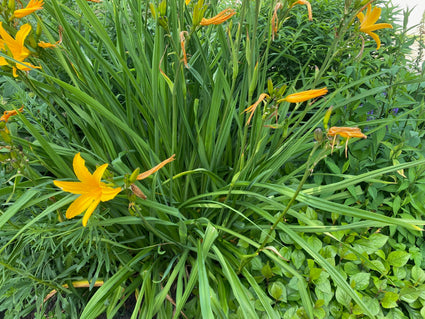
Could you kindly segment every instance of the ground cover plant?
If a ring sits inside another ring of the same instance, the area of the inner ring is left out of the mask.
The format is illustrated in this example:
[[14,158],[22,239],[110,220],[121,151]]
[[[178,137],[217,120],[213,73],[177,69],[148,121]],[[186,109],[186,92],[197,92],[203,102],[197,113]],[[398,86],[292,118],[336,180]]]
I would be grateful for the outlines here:
[[25,2],[10,0],[1,4],[0,54],[2,101],[1,136],[0,285],[0,313],[6,318],[331,318],[421,318],[425,316],[425,244],[422,236],[425,186],[423,76],[405,57],[411,40],[392,17],[397,10],[385,1],[350,0],[302,1],[188,1],[33,0]]

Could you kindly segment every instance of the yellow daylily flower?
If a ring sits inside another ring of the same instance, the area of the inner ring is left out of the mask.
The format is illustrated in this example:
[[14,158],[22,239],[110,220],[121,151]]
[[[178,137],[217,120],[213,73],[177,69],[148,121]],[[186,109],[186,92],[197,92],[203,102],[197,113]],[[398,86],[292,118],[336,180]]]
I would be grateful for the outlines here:
[[246,123],[246,126],[249,125],[250,122],[253,116],[255,111],[258,106],[266,97],[269,98],[269,95],[265,93],[261,93],[257,101],[253,104],[244,110],[243,112],[251,113]]
[[185,4],[188,5],[191,1],[192,0],[185,0]]
[[236,10],[232,9],[229,8],[222,11],[215,16],[211,18],[208,19],[202,18],[200,25],[205,26],[213,24],[216,25],[220,24],[231,18],[232,16],[236,14]]
[[313,17],[312,19],[312,10],[310,2],[305,0],[300,0],[296,1],[296,2],[292,4],[291,8],[298,4],[302,5],[306,5],[307,7],[308,13],[308,17],[309,21],[312,21]]
[[[22,63],[16,63],[16,66],[12,66],[13,70],[13,76],[17,78],[17,69],[25,71],[29,71],[33,68],[41,68],[31,64],[27,62],[23,62],[30,54],[30,52],[24,45],[25,40],[31,30],[31,24],[26,24],[22,25],[16,34],[15,39],[7,33],[7,32],[3,27],[2,22],[0,22],[0,51],[6,51],[11,53],[13,58]],[[9,63],[4,57],[0,57],[0,66],[10,65]]]
[[99,203],[111,200],[122,190],[121,187],[113,188],[102,182],[101,179],[108,165],[109,164],[104,164],[97,168],[92,175],[86,167],[84,159],[81,156],[79,152],[74,156],[73,165],[74,171],[80,182],[76,182],[54,181],[54,185],[67,192],[80,195],[68,208],[66,212],[66,217],[70,219],[85,212],[82,222],[83,226],[85,227],[89,218]]
[[331,152],[333,152],[333,150],[335,142],[337,135],[339,135],[344,138],[346,138],[345,149],[345,155],[347,158],[347,154],[348,142],[351,137],[363,138],[367,138],[367,136],[361,132],[360,128],[354,127],[331,127],[326,135],[330,136],[334,136],[334,138],[332,144],[332,148]]
[[386,28],[393,28],[391,24],[387,23],[381,23],[375,24],[379,18],[381,13],[381,8],[377,7],[373,8],[369,2],[367,9],[366,15],[361,12],[356,16],[360,21],[361,25],[360,26],[360,31],[366,33],[374,39],[377,44],[377,51],[380,47],[381,43],[379,36],[375,33],[373,31]]
[[26,16],[38,10],[43,9],[43,8],[44,0],[30,0],[26,7],[22,9],[15,10],[13,15],[17,18],[21,18]]
[[291,94],[284,98],[278,101],[278,103],[285,101],[292,103],[297,103],[302,102],[318,97],[325,95],[328,91],[326,87],[323,88],[304,91]]

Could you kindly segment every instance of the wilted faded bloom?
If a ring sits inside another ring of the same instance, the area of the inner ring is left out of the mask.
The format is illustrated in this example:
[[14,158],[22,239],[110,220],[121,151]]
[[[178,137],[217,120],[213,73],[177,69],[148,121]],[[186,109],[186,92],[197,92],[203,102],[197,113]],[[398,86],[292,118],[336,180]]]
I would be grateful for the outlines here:
[[14,13],[14,17],[19,18],[25,17],[26,16],[38,10],[43,9],[44,0],[30,0],[26,7],[22,9],[15,10]]
[[104,164],[97,168],[93,174],[90,173],[86,167],[84,159],[81,157],[80,153],[77,153],[74,158],[73,163],[74,172],[80,182],[68,182],[55,180],[53,183],[64,191],[80,195],[68,208],[66,212],[66,217],[69,219],[81,214],[81,213],[85,212],[82,222],[83,226],[85,227],[89,218],[92,214],[100,202],[103,202],[111,200],[121,191],[121,187],[114,188],[109,186],[103,182],[101,182],[101,179],[108,165],[109,164]]
[[205,26],[213,24],[216,25],[220,24],[224,22],[236,14],[236,10],[232,9],[229,8],[222,11],[215,16],[213,17],[208,19],[202,18],[200,25]]
[[256,102],[244,110],[244,111],[242,112],[251,113],[246,123],[246,125],[250,125],[249,124],[253,116],[255,111],[258,106],[267,96],[268,99],[269,95],[265,93],[262,93]]
[[310,2],[305,0],[300,0],[296,1],[296,2],[292,4],[291,8],[298,4],[305,5],[307,6],[308,13],[308,17],[309,21],[312,21],[312,10]]
[[298,103],[302,102],[318,97],[325,95],[328,91],[326,87],[323,88],[304,91],[291,94],[284,98],[278,101],[279,103],[283,101],[286,101],[292,103]]
[[271,21],[272,29],[272,38],[274,41],[274,38],[278,31],[279,22],[277,14],[277,11],[283,7],[282,3],[280,2],[279,2],[275,5]]
[[367,136],[361,132],[360,128],[354,127],[331,127],[326,135],[330,136],[334,136],[334,138],[332,144],[332,153],[333,151],[334,145],[336,138],[337,134],[344,138],[346,138],[345,151],[345,155],[347,158],[347,154],[348,142],[351,137],[363,138],[367,138]]
[[188,67],[188,63],[187,58],[185,45],[186,43],[186,38],[185,38],[188,34],[188,32],[187,31],[183,31],[181,32],[180,33],[180,40],[181,48],[183,55],[183,62],[185,67]]
[[22,106],[20,109],[16,110],[10,110],[4,111],[3,115],[1,116],[0,121],[7,123],[10,117],[18,114],[18,112],[22,112],[24,107]]
[[393,28],[391,24],[385,23],[381,23],[375,24],[379,18],[381,12],[381,8],[377,7],[372,9],[370,2],[367,8],[366,15],[360,12],[357,16],[361,23],[360,27],[360,31],[366,33],[374,39],[377,44],[377,51],[380,47],[381,43],[379,36],[375,33],[373,31],[386,28]]

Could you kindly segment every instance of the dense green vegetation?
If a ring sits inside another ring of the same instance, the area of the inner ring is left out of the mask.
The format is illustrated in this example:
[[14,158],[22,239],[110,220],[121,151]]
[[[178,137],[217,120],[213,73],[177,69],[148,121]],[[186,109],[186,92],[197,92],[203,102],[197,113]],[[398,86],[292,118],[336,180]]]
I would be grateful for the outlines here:
[[[0,314],[7,318],[262,318],[425,318],[425,244],[422,232],[425,209],[424,80],[422,66],[405,58],[414,40],[394,18],[398,10],[385,1],[349,0],[311,0],[312,20],[306,1],[245,0],[230,2],[194,0],[117,1],[53,0],[44,3],[9,0],[0,4],[2,26],[0,30],[1,106],[5,114],[0,123],[0,181]],[[74,182],[81,181],[73,196],[63,182]],[[372,9],[382,8],[378,22],[369,20]],[[373,31],[364,28],[377,22],[392,24]],[[90,175],[74,160],[80,152]],[[94,209],[86,225],[82,224],[85,209]],[[119,187],[123,189],[115,196],[105,194]],[[378,50],[372,31],[382,42]],[[169,158],[160,169],[149,170]],[[224,9],[227,16],[212,18]]]

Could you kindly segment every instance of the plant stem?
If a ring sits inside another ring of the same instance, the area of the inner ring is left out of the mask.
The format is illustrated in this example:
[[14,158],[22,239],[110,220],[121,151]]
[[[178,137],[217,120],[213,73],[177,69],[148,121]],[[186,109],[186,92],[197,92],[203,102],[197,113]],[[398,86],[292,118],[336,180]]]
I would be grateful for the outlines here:
[[312,167],[314,167],[317,163],[313,162],[313,165],[311,165],[313,156],[317,149],[321,144],[316,142],[312,150],[309,155],[306,165],[306,168],[303,176],[294,194],[284,210],[279,216],[271,227],[267,235],[261,244],[257,249],[255,253],[251,255],[247,258],[243,260],[239,269],[239,273],[243,270],[244,266],[262,251],[267,243],[268,240],[279,223],[282,222],[286,214],[294,203],[298,195],[306,181],[311,172]]

